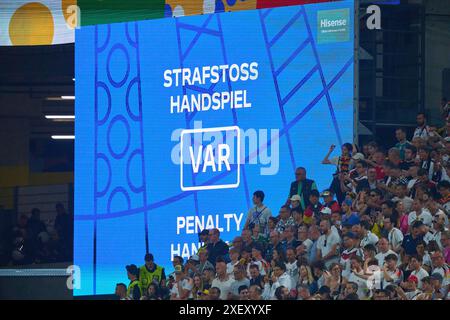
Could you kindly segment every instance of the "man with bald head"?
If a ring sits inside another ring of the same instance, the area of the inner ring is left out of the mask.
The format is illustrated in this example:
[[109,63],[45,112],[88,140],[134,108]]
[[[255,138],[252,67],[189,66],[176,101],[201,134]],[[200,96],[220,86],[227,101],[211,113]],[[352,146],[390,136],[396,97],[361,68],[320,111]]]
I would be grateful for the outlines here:
[[288,198],[285,205],[290,205],[290,199],[295,195],[300,195],[300,206],[303,212],[309,204],[309,198],[312,190],[318,190],[317,186],[314,180],[307,179],[307,174],[306,169],[302,167],[298,167],[295,171],[295,181],[291,183],[289,194]]
[[328,269],[333,262],[339,262],[339,248],[341,241],[339,235],[332,231],[331,228],[330,221],[326,219],[322,219],[319,227],[322,235],[319,237],[317,245],[317,260],[322,260]]

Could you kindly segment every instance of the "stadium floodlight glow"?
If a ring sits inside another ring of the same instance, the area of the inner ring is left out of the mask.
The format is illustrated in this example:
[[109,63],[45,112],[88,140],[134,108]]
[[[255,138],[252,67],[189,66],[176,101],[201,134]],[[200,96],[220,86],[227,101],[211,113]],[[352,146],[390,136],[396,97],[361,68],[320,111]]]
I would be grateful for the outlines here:
[[51,120],[74,120],[75,118],[75,116],[73,115],[45,115],[45,118]]
[[75,100],[75,96],[61,96],[61,99],[66,100]]
[[55,140],[74,140],[75,138],[75,136],[73,135],[52,135],[51,138]]

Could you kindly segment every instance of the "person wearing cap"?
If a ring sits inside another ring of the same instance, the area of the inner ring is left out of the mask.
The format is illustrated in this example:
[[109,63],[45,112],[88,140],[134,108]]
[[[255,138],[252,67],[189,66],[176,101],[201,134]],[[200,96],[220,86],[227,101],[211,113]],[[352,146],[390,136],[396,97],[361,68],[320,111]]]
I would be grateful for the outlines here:
[[193,279],[186,276],[182,265],[176,265],[174,269],[175,278],[175,282],[172,288],[170,294],[171,292],[170,300],[185,300],[193,298],[192,291],[194,284]]
[[317,186],[314,180],[307,179],[307,173],[305,167],[298,167],[295,171],[295,176],[296,180],[291,183],[288,198],[285,205],[290,205],[291,200],[292,196],[296,194],[300,196],[300,201],[302,211],[309,205],[309,197],[312,190],[318,190]]
[[328,220],[330,223],[331,228],[332,232],[336,234],[339,238],[340,237],[341,227],[341,222],[342,224],[341,218],[341,214],[339,213],[332,213],[331,209],[326,207],[323,207],[320,212],[320,220]]
[[290,199],[291,210],[301,212],[303,212],[301,205],[301,198],[298,194],[294,194]]
[[309,204],[305,210],[304,213],[304,223],[308,224],[309,226],[312,222],[313,218],[317,219],[315,220],[320,220],[320,211],[321,211],[323,207],[321,203],[319,201],[320,197],[320,193],[316,190],[312,190],[310,193],[309,200]]
[[330,208],[332,213],[337,212],[339,212],[340,214],[341,209],[339,203],[335,200],[334,199],[334,194],[332,190],[326,189],[328,190],[323,191],[321,195],[322,198],[323,196],[324,201],[323,206],[329,208]]
[[254,205],[255,206],[249,209],[244,227],[244,229],[253,229],[253,225],[259,225],[260,233],[267,235],[268,233],[268,227],[267,229],[268,220],[272,215],[271,209],[266,206],[263,202],[265,198],[264,191],[258,190],[253,193],[253,197],[252,200]]
[[396,287],[396,291],[399,296],[402,300],[415,300],[415,299],[418,295],[422,293],[422,291],[417,288],[419,281],[419,280],[416,275],[411,275],[406,279],[407,280],[400,283],[399,287]]
[[147,253],[144,258],[145,264],[139,268],[139,280],[142,286],[142,290],[143,289],[145,293],[149,285],[153,282],[157,284],[158,286],[161,285],[161,282],[166,280],[166,276],[165,273],[164,268],[154,263],[154,257],[152,253]]
[[138,281],[139,274],[139,270],[136,265],[132,264],[126,266],[127,274],[127,276],[130,281],[130,282],[127,289],[127,296],[129,300],[140,300],[141,297],[143,293],[142,286],[139,280]]
[[194,254],[188,259],[185,265],[185,273],[187,276],[192,278],[194,275],[194,274],[198,273],[199,257],[198,255]]
[[351,272],[351,258],[355,256],[363,257],[363,252],[361,248],[357,247],[358,237],[353,232],[349,232],[343,235],[343,246],[345,249],[341,252],[339,264],[343,266],[342,277],[348,278]]

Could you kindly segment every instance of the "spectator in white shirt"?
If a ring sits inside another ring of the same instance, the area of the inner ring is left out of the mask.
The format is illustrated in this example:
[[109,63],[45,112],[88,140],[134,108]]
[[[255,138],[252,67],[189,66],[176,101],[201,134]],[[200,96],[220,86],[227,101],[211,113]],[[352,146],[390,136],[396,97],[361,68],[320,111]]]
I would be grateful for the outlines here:
[[339,236],[331,230],[330,221],[324,218],[320,223],[320,230],[322,235],[319,237],[317,245],[317,260],[323,260],[327,269],[330,265],[335,262],[338,262],[339,260],[338,250],[341,242]]
[[432,264],[432,270],[431,274],[437,273],[441,275],[443,279],[443,287],[450,285],[450,269],[449,265],[445,262],[442,252],[438,251],[436,251],[431,254]]
[[432,235],[432,240],[434,240],[437,244],[438,245],[441,252],[444,248],[441,241],[442,233],[449,230],[445,228],[445,215],[444,213],[440,213],[435,215],[432,219],[433,227],[431,231]]
[[416,118],[417,126],[414,132],[413,137],[414,138],[421,138],[425,140],[427,140],[430,135],[430,129],[428,125],[427,124],[427,118],[425,114],[423,113],[418,113]]
[[414,221],[418,220],[422,221],[425,225],[430,226],[432,225],[432,216],[428,209],[424,208],[420,200],[416,199],[417,200],[414,200],[412,208],[414,211],[410,212],[408,216],[408,225],[412,225]]
[[411,275],[417,276],[418,281],[417,289],[422,289],[422,279],[425,277],[429,276],[429,273],[423,268],[422,267],[422,263],[423,259],[419,256],[415,255],[417,256],[413,256],[410,258],[409,269],[412,270]]
[[342,275],[347,278],[350,275],[351,271],[351,258],[356,255],[362,257],[363,253],[361,249],[357,247],[356,246],[355,242],[357,242],[357,236],[351,232],[347,232],[343,237],[343,245],[345,249],[344,250],[341,254],[340,261],[340,265],[344,267],[343,268]]
[[398,254],[399,253],[401,249],[401,245],[404,237],[402,232],[397,228],[394,227],[394,224],[389,217],[385,217],[383,220],[383,227],[386,231],[388,234],[388,240],[390,249],[397,253]]
[[427,245],[424,240],[419,240],[418,242],[417,240],[416,247],[417,255],[421,257],[422,259],[422,267],[429,273],[431,272],[432,268],[432,263],[430,255],[426,249],[427,249]]
[[397,255],[398,258],[398,256],[393,250],[389,249],[389,243],[388,239],[384,238],[381,238],[378,242],[378,254],[375,255],[376,260],[377,259],[379,267],[380,266],[382,266],[384,264],[385,258],[386,257],[391,254]]
[[272,216],[271,210],[266,206],[263,203],[265,196],[263,191],[258,190],[254,192],[252,200],[255,206],[251,208],[248,212],[245,224],[244,229],[248,228],[253,230],[253,225],[259,225],[261,234],[267,235],[269,231],[267,226],[269,218]]
[[290,291],[293,287],[292,280],[290,276],[286,272],[286,265],[282,262],[277,262],[273,268],[272,279],[272,286],[268,283],[265,284],[264,292],[263,296],[267,300],[275,300],[275,292],[277,288],[282,286],[286,288]]
[[370,231],[370,223],[367,221],[361,221],[360,224],[360,232],[359,230],[360,238],[360,247],[363,248],[367,245],[369,244],[376,245],[378,241],[378,236],[377,236]]
[[363,261],[361,257],[357,256],[353,256],[351,259],[351,272],[348,278],[347,279],[346,283],[353,283],[357,284],[357,294],[360,300],[364,300],[368,298],[369,296],[368,282],[365,278],[361,277],[363,275],[364,271],[362,267],[363,263]]
[[230,289],[230,291],[228,295],[228,300],[237,300],[240,298],[240,294],[239,289],[242,286],[249,287],[250,283],[249,279],[246,276],[246,269],[244,265],[239,264],[234,267],[234,268],[233,272],[234,280],[231,284]]
[[383,276],[382,282],[383,280],[383,288],[384,288],[390,284],[393,284],[398,285],[400,282],[402,278],[402,271],[397,267],[398,263],[398,258],[396,254],[391,254],[386,256],[384,264],[382,268]]
[[219,257],[216,261],[216,277],[212,282],[212,287],[216,287],[220,289],[220,298],[221,300],[225,300],[227,299],[231,289],[231,286],[234,281],[234,279],[227,274],[227,266],[225,261],[223,258]]
[[287,259],[286,266],[286,271],[289,275],[293,281],[293,285],[296,286],[299,278],[297,261],[296,256],[295,248],[290,247],[286,249],[286,261]]

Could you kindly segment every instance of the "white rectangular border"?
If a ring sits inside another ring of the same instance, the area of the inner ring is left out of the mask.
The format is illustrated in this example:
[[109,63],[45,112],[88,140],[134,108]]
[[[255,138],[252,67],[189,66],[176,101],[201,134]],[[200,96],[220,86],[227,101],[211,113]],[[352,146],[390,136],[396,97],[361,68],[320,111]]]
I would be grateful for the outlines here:
[[[226,189],[237,188],[240,184],[240,136],[240,128],[237,126],[230,126],[226,127],[206,128],[194,129],[190,129],[182,130],[180,137],[180,187],[182,191],[198,191],[203,190]],[[208,186],[197,186],[185,187],[183,183],[183,138],[185,134],[191,134],[208,132],[227,131],[233,131],[237,131],[237,182],[233,184],[212,185]]]

